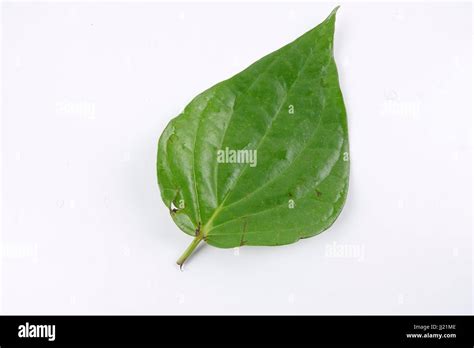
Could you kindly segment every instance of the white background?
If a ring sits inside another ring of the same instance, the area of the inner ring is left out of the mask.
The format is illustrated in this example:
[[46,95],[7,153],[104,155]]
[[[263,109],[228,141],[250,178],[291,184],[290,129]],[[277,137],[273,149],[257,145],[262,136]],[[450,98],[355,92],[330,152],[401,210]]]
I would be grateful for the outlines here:
[[199,92],[236,73],[264,55],[289,42],[324,20],[335,4],[293,3],[228,4],[152,3],[96,3],[4,3],[2,19],[2,244],[1,309],[4,314],[232,313],[359,314],[372,313],[472,313],[471,91],[471,5],[467,3],[378,4],[374,3],[344,4],[337,14],[335,52],[349,120],[351,148],[351,188],[345,208],[332,228],[319,236],[283,247],[245,247],[238,250],[204,246],[191,258],[182,273],[174,262],[189,243],[191,238],[177,229],[160,198],[155,175],[156,141],[167,123]]

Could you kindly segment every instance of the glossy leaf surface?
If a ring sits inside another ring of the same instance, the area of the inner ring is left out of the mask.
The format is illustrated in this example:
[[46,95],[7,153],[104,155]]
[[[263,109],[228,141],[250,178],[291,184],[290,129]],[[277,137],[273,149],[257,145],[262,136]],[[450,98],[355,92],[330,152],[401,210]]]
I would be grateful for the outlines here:
[[346,114],[333,55],[333,43],[336,9],[324,22],[291,43],[257,61],[242,72],[210,88],[193,99],[181,114],[172,120],[161,135],[158,146],[157,172],[162,198],[177,226],[186,233],[195,237],[191,245],[177,263],[182,264],[201,240],[213,246],[227,248],[245,245],[263,245],[272,246],[292,243],[302,238],[314,236],[331,226],[341,211],[347,194],[349,175],[349,150]]

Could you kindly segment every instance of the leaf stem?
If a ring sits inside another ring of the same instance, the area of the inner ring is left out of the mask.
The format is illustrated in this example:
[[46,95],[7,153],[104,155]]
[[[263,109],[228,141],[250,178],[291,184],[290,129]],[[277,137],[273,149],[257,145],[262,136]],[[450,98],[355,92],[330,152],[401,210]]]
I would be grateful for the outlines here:
[[181,269],[184,263],[192,253],[199,244],[203,238],[203,236],[204,235],[200,234],[196,236],[188,247],[184,252],[179,258],[177,261],[177,263]]

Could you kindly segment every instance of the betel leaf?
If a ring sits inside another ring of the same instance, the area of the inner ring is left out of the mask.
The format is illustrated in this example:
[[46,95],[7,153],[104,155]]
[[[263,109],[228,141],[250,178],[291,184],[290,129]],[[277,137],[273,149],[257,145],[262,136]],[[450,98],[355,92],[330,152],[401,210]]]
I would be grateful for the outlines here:
[[183,112],[169,123],[160,138],[158,146],[157,167],[158,180],[162,198],[179,228],[195,238],[178,261],[180,267],[201,241],[216,247],[227,248],[246,245],[271,246],[287,244],[318,234],[331,226],[341,211],[347,194],[349,177],[349,150],[346,114],[333,55],[333,42],[336,8],[326,20],[291,43],[264,57],[233,77],[219,83],[195,97],[186,107]]

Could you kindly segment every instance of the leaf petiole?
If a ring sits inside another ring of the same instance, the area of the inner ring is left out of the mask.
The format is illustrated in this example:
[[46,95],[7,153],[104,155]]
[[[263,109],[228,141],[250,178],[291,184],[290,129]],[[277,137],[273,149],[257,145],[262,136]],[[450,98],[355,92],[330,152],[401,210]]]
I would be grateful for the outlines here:
[[204,235],[200,234],[196,236],[188,247],[184,252],[179,258],[177,261],[177,263],[180,267],[181,270],[184,263],[192,253],[199,244],[203,238],[203,236]]

